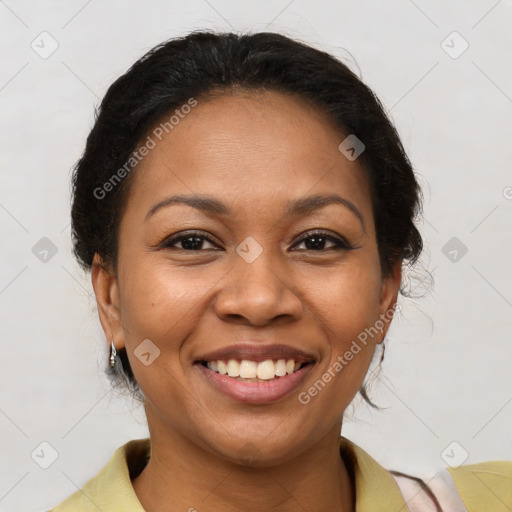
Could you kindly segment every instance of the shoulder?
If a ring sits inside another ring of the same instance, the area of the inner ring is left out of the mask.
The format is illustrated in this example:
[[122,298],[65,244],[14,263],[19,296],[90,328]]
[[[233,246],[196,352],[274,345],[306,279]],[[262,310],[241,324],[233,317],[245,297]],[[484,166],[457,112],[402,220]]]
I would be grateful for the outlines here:
[[491,510],[495,512],[506,512],[512,510],[512,461],[488,461],[475,464],[440,469],[433,477],[425,478],[413,477],[395,472],[391,472],[411,512],[432,510],[436,511],[435,502],[437,501],[442,510],[459,512],[483,510]]
[[81,488],[49,512],[75,512],[79,510],[85,512],[103,510],[114,511],[128,510],[135,512],[143,512],[143,508],[137,498],[130,479],[141,470],[150,454],[150,439],[137,439],[129,442],[118,448],[108,463],[97,475],[92,478]]
[[512,461],[497,460],[499,461],[489,461],[468,465],[464,465],[454,468],[447,468],[460,494],[469,510],[493,510],[493,512],[509,512],[512,508]]

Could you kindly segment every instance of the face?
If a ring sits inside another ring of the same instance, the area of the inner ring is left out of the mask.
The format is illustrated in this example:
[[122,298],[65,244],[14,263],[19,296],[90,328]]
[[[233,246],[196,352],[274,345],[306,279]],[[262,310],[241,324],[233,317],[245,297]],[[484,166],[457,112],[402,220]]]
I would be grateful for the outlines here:
[[[92,274],[102,322],[108,337],[112,330],[117,348],[125,347],[134,373],[144,394],[150,432],[186,440],[215,455],[234,461],[246,460],[248,446],[256,447],[252,463],[271,464],[313,447],[332,432],[339,432],[343,412],[361,386],[377,343],[381,342],[391,319],[374,325],[395,305],[400,275],[382,279],[368,181],[358,160],[350,161],[337,149],[344,136],[322,114],[301,99],[272,92],[236,92],[201,101],[173,127],[137,166],[120,224],[117,275],[95,266]],[[180,195],[210,200],[190,204],[170,198]],[[361,334],[374,327],[363,344]],[[332,200],[312,200],[313,196]]]

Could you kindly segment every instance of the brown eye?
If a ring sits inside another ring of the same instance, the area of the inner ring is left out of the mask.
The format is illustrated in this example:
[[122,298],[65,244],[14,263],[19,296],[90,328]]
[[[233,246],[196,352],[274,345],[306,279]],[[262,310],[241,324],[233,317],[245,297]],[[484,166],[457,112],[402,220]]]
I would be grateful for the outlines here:
[[[174,236],[166,240],[162,245],[163,248],[175,249],[179,250],[190,251],[201,251],[205,242],[210,244],[217,248],[216,244],[214,243],[213,239],[203,233],[191,232],[192,233],[182,234],[178,236]],[[175,245],[181,243],[182,247],[175,247]],[[212,248],[206,247],[209,251]]]
[[330,242],[334,245],[326,249],[342,250],[340,249],[350,250],[352,247],[343,240],[332,235],[324,231],[317,231],[308,233],[300,239],[296,246],[304,243],[306,246],[306,250],[320,252],[324,252],[326,244]]

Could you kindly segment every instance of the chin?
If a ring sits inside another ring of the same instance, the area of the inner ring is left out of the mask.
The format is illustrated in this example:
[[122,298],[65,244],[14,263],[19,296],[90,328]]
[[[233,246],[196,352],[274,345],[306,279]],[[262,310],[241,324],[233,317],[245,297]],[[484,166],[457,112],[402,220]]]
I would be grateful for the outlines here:
[[300,447],[305,447],[304,439],[295,437],[290,437],[290,433],[296,432],[296,429],[290,428],[287,424],[286,431],[282,436],[277,436],[260,431],[253,436],[250,435],[251,429],[246,430],[248,436],[235,438],[229,437],[209,444],[210,450],[225,460],[243,467],[254,468],[272,467],[293,459],[297,454]]

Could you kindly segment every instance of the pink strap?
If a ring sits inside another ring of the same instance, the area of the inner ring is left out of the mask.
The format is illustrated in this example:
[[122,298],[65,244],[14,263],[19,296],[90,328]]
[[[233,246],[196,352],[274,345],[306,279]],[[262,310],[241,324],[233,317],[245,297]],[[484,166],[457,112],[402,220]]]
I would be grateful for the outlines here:
[[[423,478],[423,480],[430,488],[437,499],[441,507],[443,512],[468,512],[453,479],[448,471],[444,468],[441,468],[432,479]],[[391,475],[395,480],[405,500],[410,512],[436,512],[439,510],[428,494],[424,491],[419,483],[412,479],[399,475],[395,475],[391,473]]]

